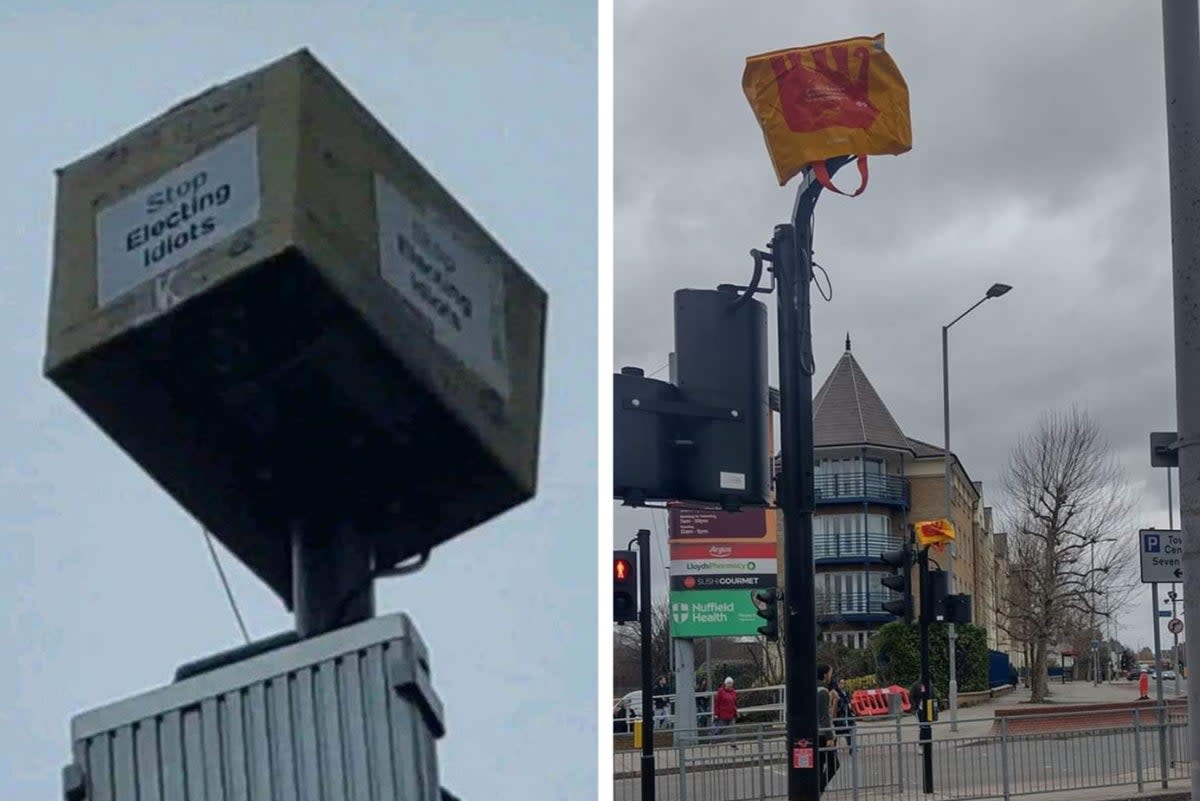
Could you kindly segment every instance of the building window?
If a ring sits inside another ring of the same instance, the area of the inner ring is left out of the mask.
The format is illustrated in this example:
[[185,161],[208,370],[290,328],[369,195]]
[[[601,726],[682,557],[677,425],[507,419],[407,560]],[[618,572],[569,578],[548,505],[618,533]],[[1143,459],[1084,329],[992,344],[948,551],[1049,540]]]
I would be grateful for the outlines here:
[[824,458],[816,460],[815,469],[815,474],[819,476],[841,474],[862,474],[881,475],[885,473],[883,459],[873,458],[851,457],[838,459]]
[[898,547],[900,541],[891,534],[891,518],[886,514],[833,514],[814,516],[813,521],[815,557],[819,559],[841,557],[877,557],[884,551]]
[[891,573],[880,571],[857,571],[853,572],[826,572],[818,574],[816,590],[819,614],[830,615],[883,614],[882,603],[899,597],[897,593],[882,586],[880,580]]
[[875,632],[871,631],[852,631],[850,632],[829,632],[823,633],[821,637],[822,641],[833,643],[849,648],[862,650],[868,646]]

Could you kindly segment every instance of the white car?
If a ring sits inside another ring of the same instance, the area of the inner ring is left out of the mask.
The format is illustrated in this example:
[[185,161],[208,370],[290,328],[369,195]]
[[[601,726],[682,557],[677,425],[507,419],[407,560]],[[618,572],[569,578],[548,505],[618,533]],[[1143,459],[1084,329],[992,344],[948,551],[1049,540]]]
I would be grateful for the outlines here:
[[[639,689],[626,694],[614,703],[613,713],[614,725],[614,733],[629,733],[629,722],[642,719],[642,693]],[[668,714],[666,721],[666,726],[672,725],[672,716]],[[658,710],[655,708],[655,715],[658,719]]]
[[1176,677],[1176,672],[1172,669],[1166,669],[1162,671],[1162,678],[1165,680],[1174,680]]

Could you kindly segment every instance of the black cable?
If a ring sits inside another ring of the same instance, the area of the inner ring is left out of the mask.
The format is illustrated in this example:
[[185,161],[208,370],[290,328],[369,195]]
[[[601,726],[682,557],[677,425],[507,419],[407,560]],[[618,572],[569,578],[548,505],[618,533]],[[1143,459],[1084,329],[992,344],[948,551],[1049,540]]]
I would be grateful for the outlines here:
[[819,293],[826,302],[831,302],[833,292],[831,280],[826,270],[818,263],[813,260],[813,266],[821,271],[825,276],[826,284],[829,290],[828,294],[821,290],[820,284],[814,272],[812,279],[817,288]]
[[224,571],[212,541],[212,536],[206,527],[201,526],[213,561],[223,586],[234,615],[247,644],[252,642]]
[[[799,355],[800,369],[806,377],[812,377],[815,373],[815,358],[812,350],[811,333],[811,313],[802,316],[803,318],[799,335],[799,343],[802,349]],[[815,211],[810,211],[809,218],[809,236],[807,242],[797,242],[801,252],[805,259],[809,281],[814,281],[815,277],[811,268],[815,263],[812,256],[812,243],[813,227],[815,223]]]
[[430,558],[431,550],[425,550],[419,554],[415,563],[408,564],[398,563],[389,568],[380,570],[375,573],[374,578],[384,578],[401,576],[415,572],[423,568],[428,562]]
[[763,267],[763,259],[767,255],[756,249],[750,251],[753,261],[753,270],[752,277],[745,291],[730,307],[730,312],[735,312],[750,301],[758,290],[761,279]]

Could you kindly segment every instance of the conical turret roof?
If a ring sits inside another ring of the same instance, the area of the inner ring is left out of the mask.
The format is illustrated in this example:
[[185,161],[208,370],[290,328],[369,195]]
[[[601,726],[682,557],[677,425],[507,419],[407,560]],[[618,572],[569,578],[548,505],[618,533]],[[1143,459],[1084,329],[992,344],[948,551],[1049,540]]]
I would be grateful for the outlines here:
[[814,422],[814,446],[818,448],[849,445],[873,445],[908,450],[912,449],[911,444],[851,353],[847,336],[847,349],[816,395],[813,406]]

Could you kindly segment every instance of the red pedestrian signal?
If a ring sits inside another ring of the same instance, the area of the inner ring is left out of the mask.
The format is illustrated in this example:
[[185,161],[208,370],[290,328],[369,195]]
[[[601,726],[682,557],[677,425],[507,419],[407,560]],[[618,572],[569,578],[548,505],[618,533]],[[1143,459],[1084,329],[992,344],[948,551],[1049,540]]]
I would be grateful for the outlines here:
[[623,623],[637,620],[638,612],[638,595],[636,559],[636,554],[631,551],[614,551],[613,575],[614,583],[614,597],[613,618],[615,623]]
[[622,583],[627,582],[630,577],[631,571],[631,567],[629,562],[621,557],[614,560],[614,581]]

